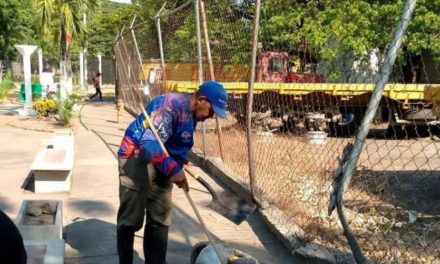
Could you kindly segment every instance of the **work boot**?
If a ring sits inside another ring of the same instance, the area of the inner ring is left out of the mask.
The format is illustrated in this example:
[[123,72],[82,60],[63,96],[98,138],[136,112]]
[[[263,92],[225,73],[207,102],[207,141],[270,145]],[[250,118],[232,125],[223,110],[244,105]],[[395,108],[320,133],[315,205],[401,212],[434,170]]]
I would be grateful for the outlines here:
[[128,228],[121,227],[117,229],[117,247],[119,258],[119,264],[132,264],[133,262],[133,251],[134,235],[134,231],[129,228]]
[[166,264],[166,257],[168,237],[168,231],[169,227],[154,224],[147,224],[144,230],[144,234],[143,247],[145,258],[145,264]]

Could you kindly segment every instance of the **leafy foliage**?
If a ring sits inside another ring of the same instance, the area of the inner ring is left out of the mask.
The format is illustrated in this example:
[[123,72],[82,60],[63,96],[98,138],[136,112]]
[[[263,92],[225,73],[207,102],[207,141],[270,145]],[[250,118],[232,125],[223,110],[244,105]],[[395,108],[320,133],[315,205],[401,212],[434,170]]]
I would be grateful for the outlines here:
[[75,104],[76,104],[82,100],[82,97],[77,89],[66,99],[60,99],[58,94],[58,100],[57,100],[60,117],[63,126],[69,126],[71,121],[71,119],[73,116],[73,112]]
[[52,99],[37,99],[34,103],[32,107],[38,114],[38,116],[43,117],[43,116],[46,117],[50,115],[48,114],[53,114],[57,113],[59,107],[57,103],[57,102]]
[[26,3],[26,1],[14,0],[0,0],[0,59],[13,59],[18,55],[14,45],[20,43],[33,44],[37,43],[37,35],[33,24],[32,17],[28,14],[32,14],[30,7]]
[[[341,62],[347,64],[347,60],[368,61],[371,51],[376,50],[380,60],[384,57],[406,0],[385,1],[379,0],[343,0],[339,1],[323,0],[269,0],[262,2],[259,40],[262,51],[273,51],[288,52],[293,62],[299,59],[302,72],[307,63],[321,62],[328,67],[335,78],[340,74]],[[208,26],[213,59],[218,63],[248,64],[254,7],[254,0],[233,1],[229,0],[205,0],[208,20]],[[407,67],[411,60],[422,54],[433,56],[436,61],[440,61],[440,1],[420,0],[418,2],[402,46],[404,51],[398,54],[398,68]],[[180,11],[162,19],[162,27],[166,59],[174,61],[194,61],[196,57],[196,39],[194,14],[190,7],[187,13]],[[141,9],[135,11],[153,28],[146,30],[151,38],[156,38],[156,34],[154,17],[164,2],[157,0],[138,0],[133,3]],[[165,11],[173,9],[186,1],[168,1]]]
[[73,115],[73,107],[75,104],[75,100],[71,99],[72,98],[67,98],[67,99],[59,101],[59,108],[60,118],[63,125],[64,126],[66,126],[70,125],[70,121]]
[[66,77],[70,76],[71,72],[69,53],[69,45],[72,40],[79,35],[83,34],[86,30],[83,21],[83,14],[90,14],[95,11],[99,4],[99,0],[37,0],[32,2],[35,18],[35,22],[37,27],[44,37],[55,40],[59,44],[60,50],[60,63],[62,75]]
[[102,5],[97,13],[96,12],[90,21],[88,33],[87,34],[89,53],[95,55],[99,54],[106,55],[111,55],[113,52],[113,43],[116,36],[123,26],[124,24],[128,26],[133,18],[133,17],[136,12],[136,7],[131,5],[116,4],[106,1]]
[[[260,35],[264,50],[273,51],[285,51],[292,55],[299,56],[301,60],[306,61],[324,60],[331,66],[336,67],[335,63],[341,55],[355,58],[361,61],[367,60],[370,52],[375,48],[379,49],[380,54],[385,54],[391,40],[392,34],[400,18],[405,1],[401,0],[386,1],[348,0],[337,1],[323,0],[297,1],[285,0],[263,1]],[[439,33],[440,23],[440,1],[423,0],[418,2],[403,43],[404,48],[407,52],[407,56],[415,56],[425,52],[432,54],[436,59],[440,60],[440,37]],[[399,55],[399,63],[404,63],[402,54]]]

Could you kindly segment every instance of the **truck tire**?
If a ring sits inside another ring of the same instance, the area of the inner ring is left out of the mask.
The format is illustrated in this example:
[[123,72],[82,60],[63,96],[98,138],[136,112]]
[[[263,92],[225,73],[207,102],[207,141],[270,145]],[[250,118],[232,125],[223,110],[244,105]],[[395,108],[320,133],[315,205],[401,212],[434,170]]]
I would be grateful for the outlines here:
[[387,130],[386,135],[387,138],[390,139],[401,139],[407,137],[406,134],[405,130],[404,130],[402,125],[395,125],[390,123]]

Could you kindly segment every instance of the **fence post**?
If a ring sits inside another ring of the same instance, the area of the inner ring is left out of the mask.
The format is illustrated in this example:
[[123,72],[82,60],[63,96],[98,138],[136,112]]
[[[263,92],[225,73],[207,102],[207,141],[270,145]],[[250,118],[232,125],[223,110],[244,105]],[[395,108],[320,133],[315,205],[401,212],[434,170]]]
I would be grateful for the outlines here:
[[[146,76],[144,72],[143,63],[136,37],[133,27],[134,23],[136,19],[136,14],[133,19],[131,24],[130,29],[135,47],[136,52],[138,57],[139,63],[141,70],[143,78],[143,80],[141,80],[141,86],[143,81],[146,86],[148,83]],[[151,100],[151,93],[149,96]]]
[[158,34],[159,49],[160,55],[161,70],[162,76],[163,85],[165,85],[166,77],[165,64],[164,57],[163,44],[162,39],[161,22],[161,18],[160,20],[161,13],[165,7],[165,6],[167,2],[165,2],[160,9],[157,14],[155,18],[156,18],[156,23]]
[[377,83],[369,102],[360,127],[357,132],[353,148],[348,157],[346,167],[342,174],[341,185],[337,188],[336,205],[339,217],[344,229],[344,234],[347,238],[354,256],[357,263],[368,263],[368,261],[363,254],[351,230],[348,225],[343,209],[343,195],[347,189],[351,181],[353,172],[355,169],[365,141],[369,131],[369,128],[373,120],[381,99],[386,82],[387,83],[397,55],[397,52],[402,42],[403,36],[407,28],[412,14],[416,5],[416,0],[407,0],[404,7],[400,20],[394,33],[392,41],[386,55],[384,63],[380,71]]
[[[206,16],[205,9],[204,1],[200,0],[200,10],[203,29],[206,49],[209,68],[210,70],[211,80],[215,81],[215,76],[210,47],[209,41],[209,37],[208,33]],[[221,125],[219,121],[219,119],[216,115],[216,126],[218,134],[218,139],[220,155],[220,156],[223,162],[224,160],[223,148],[222,141],[222,130]]]
[[252,122],[251,118],[253,109],[253,96],[255,77],[255,72],[257,56],[257,49],[259,29],[260,10],[261,4],[261,0],[255,0],[255,12],[253,30],[252,46],[251,63],[251,70],[249,78],[248,94],[247,109],[247,116],[246,120],[247,124],[247,132],[248,154],[249,169],[250,185],[250,189],[251,197],[254,198],[255,174],[255,164],[253,152],[252,135]]
[[[199,8],[199,4],[200,4],[199,0],[194,0],[195,9],[196,21],[197,44],[198,70],[198,74],[199,84],[201,85],[203,82],[203,69],[202,54],[201,37]],[[204,161],[205,163],[207,157],[206,154],[206,128],[204,122],[202,122],[202,138],[203,144],[202,142],[203,154]]]

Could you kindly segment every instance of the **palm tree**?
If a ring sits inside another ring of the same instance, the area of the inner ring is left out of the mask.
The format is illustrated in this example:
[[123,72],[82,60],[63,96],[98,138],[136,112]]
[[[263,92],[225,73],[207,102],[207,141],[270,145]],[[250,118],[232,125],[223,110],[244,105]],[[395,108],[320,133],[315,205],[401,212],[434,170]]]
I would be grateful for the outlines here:
[[71,71],[69,55],[69,42],[76,36],[86,33],[86,29],[83,23],[83,14],[93,14],[99,6],[99,0],[33,0],[32,3],[35,16],[38,27],[43,34],[56,40],[59,39],[60,51],[60,68],[62,77],[66,79],[71,78]]

